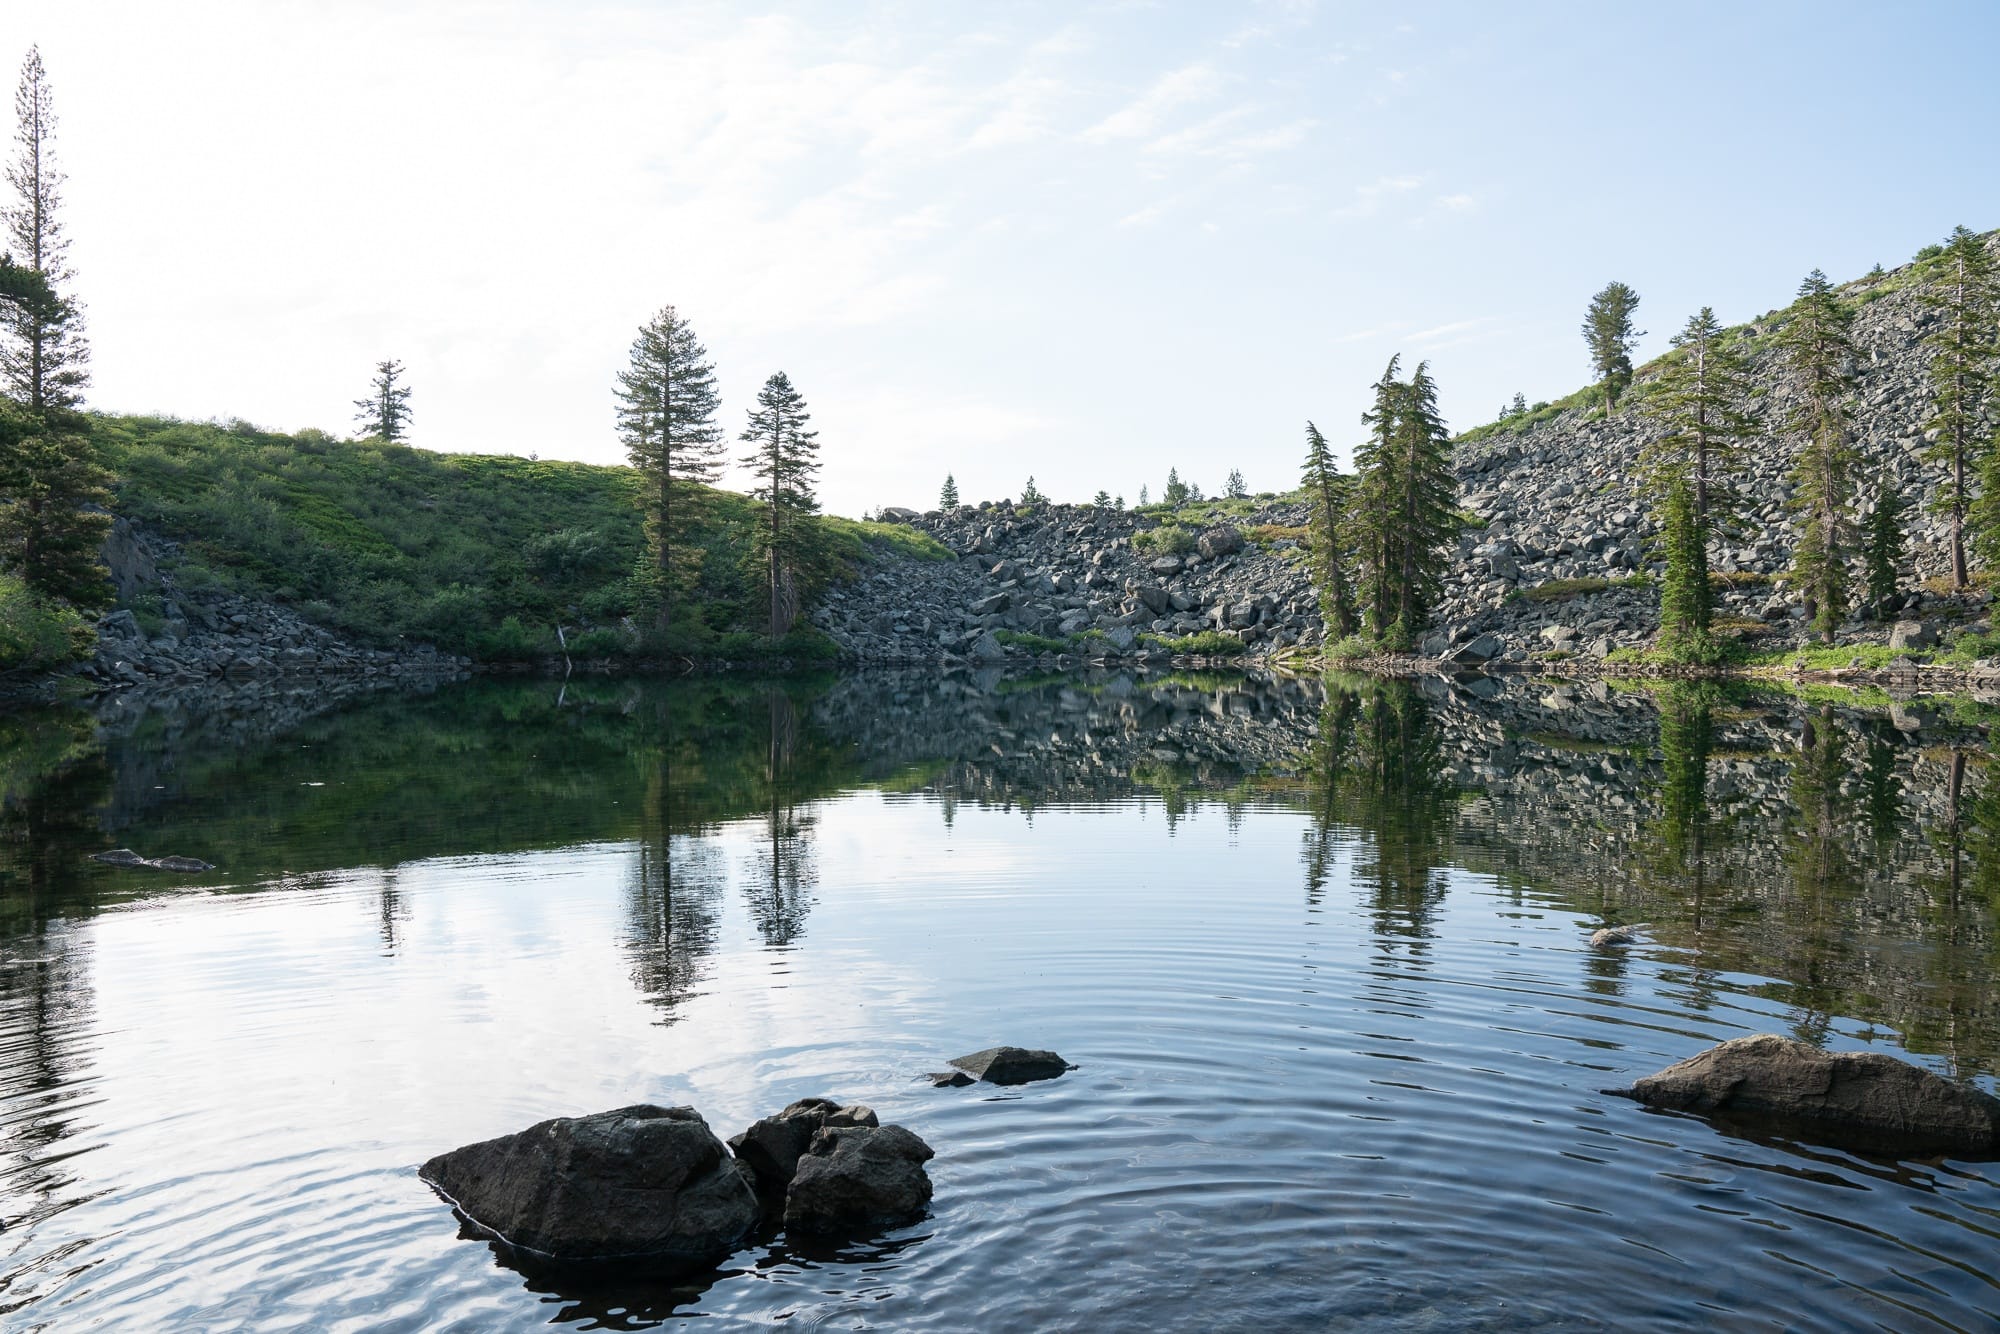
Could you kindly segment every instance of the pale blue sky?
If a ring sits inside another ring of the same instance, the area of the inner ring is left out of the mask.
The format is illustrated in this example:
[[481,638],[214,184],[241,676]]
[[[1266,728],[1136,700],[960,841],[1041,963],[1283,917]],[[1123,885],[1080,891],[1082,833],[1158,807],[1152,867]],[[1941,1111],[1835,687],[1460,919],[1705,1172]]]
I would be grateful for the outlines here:
[[346,430],[374,359],[401,357],[414,383],[418,444],[616,461],[609,388],[637,324],[669,300],[695,321],[717,361],[732,435],[764,375],[784,368],[813,405],[825,448],[823,492],[832,511],[932,502],[947,469],[971,499],[1017,493],[1028,474],[1059,500],[1159,488],[1170,465],[1211,490],[1236,465],[1257,489],[1292,485],[1308,416],[1344,445],[1387,357],[1430,358],[1454,426],[1479,424],[1518,388],[1534,400],[1569,392],[1587,375],[1577,327],[1588,296],[1612,277],[1637,287],[1650,353],[1701,303],[1733,322],[1780,304],[1814,265],[1840,279],[1902,260],[1955,225],[1999,227],[2000,3],[1846,4],[728,4],[65,3],[0,10],[0,61],[39,41],[58,97],[75,261],[96,349],[96,406]]

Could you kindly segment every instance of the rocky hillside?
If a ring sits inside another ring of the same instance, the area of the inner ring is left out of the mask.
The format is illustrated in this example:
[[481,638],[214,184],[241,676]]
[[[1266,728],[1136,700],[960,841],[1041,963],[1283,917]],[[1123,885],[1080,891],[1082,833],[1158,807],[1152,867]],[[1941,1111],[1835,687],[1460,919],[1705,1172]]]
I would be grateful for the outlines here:
[[[1253,656],[1321,642],[1322,626],[1297,545],[1305,506],[1275,501],[1257,508],[1202,507],[1173,519],[1202,545],[1179,556],[1141,546],[1164,518],[1060,506],[1016,511],[987,505],[944,512],[885,514],[932,534],[960,557],[953,564],[890,563],[834,594],[815,619],[848,653],[860,659],[982,658],[1059,649],[1090,657],[1169,650],[1169,643],[1206,630],[1230,634]],[[1446,597],[1425,652],[1519,661],[1554,653],[1599,656],[1649,643],[1657,627],[1657,530],[1637,481],[1638,454],[1662,429],[1645,411],[1651,368],[1643,368],[1632,390],[1609,417],[1595,397],[1466,433],[1454,458],[1467,525],[1450,562]],[[1928,510],[1943,474],[1918,458],[1930,409],[1922,340],[1935,317],[1919,300],[1926,272],[1914,265],[1847,284],[1841,294],[1855,309],[1859,513],[1866,514],[1885,478],[1910,502],[1904,605],[1883,621],[1854,621],[1843,636],[1852,642],[1886,641],[1894,618],[1918,620],[1925,635],[1955,626],[1985,629],[1987,594],[1948,598],[1919,587],[1948,571],[1945,524]],[[1804,607],[1777,578],[1789,565],[1797,530],[1787,503],[1798,442],[1784,428],[1800,392],[1781,362],[1774,335],[1785,313],[1774,312],[1733,332],[1752,372],[1754,437],[1739,450],[1737,521],[1714,556],[1721,622],[1771,649],[1805,641]]]
[[[1496,631],[1515,654],[1552,647],[1596,652],[1649,640],[1657,624],[1657,593],[1632,576],[1657,571],[1654,524],[1636,482],[1638,452],[1663,431],[1645,411],[1645,371],[1633,391],[1609,418],[1598,405],[1580,406],[1535,420],[1474,433],[1457,451],[1462,507],[1485,525],[1461,534],[1440,627],[1460,641],[1481,630]],[[1913,266],[1846,285],[1841,296],[1857,308],[1853,328],[1861,402],[1855,415],[1859,512],[1871,513],[1878,486],[1886,480],[1913,504],[1904,519],[1910,558],[1905,567],[1906,616],[1966,620],[1982,617],[1985,598],[1943,599],[1919,590],[1919,582],[1948,574],[1947,527],[1928,507],[1944,478],[1941,470],[1920,460],[1930,408],[1923,338],[1936,317],[1920,300],[1922,274]],[[1736,527],[1713,554],[1712,569],[1726,581],[1717,610],[1773,646],[1804,638],[1802,602],[1773,580],[1789,566],[1797,529],[1787,504],[1798,443],[1783,427],[1799,403],[1799,387],[1783,367],[1773,336],[1784,312],[1775,312],[1736,331],[1753,376],[1749,412],[1757,434],[1738,451]],[[1856,622],[1847,631],[1856,640],[1885,638],[1888,630]]]
[[847,585],[831,589],[812,619],[852,657],[878,661],[956,659],[979,661],[1057,652],[1090,657],[1232,652],[1261,656],[1302,643],[1318,644],[1322,627],[1300,544],[1305,507],[1279,502],[1256,507],[1227,502],[1185,512],[1180,523],[1163,523],[1160,517],[1085,506],[998,507],[991,503],[923,514],[891,509],[882,516],[922,530],[958,556],[950,562],[889,561]]

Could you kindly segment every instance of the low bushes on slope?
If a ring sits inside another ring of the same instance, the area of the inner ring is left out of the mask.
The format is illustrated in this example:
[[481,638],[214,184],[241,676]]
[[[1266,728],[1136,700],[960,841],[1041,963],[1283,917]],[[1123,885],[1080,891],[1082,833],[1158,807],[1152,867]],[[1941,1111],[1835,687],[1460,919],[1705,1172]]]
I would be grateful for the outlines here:
[[[372,441],[342,441],[315,430],[286,435],[235,422],[224,425],[148,417],[99,417],[93,427],[105,460],[116,474],[119,512],[182,543],[174,577],[193,594],[212,588],[289,603],[313,619],[369,643],[409,639],[482,658],[532,657],[556,652],[555,626],[568,625],[581,653],[700,651],[738,650],[761,625],[764,597],[752,545],[759,510],[746,496],[711,491],[688,557],[697,574],[676,609],[671,639],[631,636],[619,623],[648,609],[647,593],[634,576],[645,550],[634,472],[627,468],[504,456],[436,453]],[[930,538],[899,526],[828,519],[820,523],[824,552],[816,583],[888,551],[931,560],[950,556]],[[142,619],[161,609],[141,606]]]

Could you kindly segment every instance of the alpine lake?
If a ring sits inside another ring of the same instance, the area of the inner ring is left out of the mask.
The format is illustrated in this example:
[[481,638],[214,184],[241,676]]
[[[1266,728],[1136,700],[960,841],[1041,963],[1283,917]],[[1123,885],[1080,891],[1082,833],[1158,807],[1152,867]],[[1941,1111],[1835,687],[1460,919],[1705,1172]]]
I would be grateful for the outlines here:
[[[1900,1056],[1991,1091],[2000,1060],[2000,785],[1985,737],[1994,709],[1970,698],[1907,701],[1732,686],[1187,674],[869,673],[785,680],[476,679],[335,700],[312,686],[0,716],[0,1330],[349,1331],[805,1327],[850,1330],[1990,1330],[2000,1326],[2000,1164],[1873,1158],[1646,1109],[1607,1091],[1728,1038],[1763,1031]],[[416,1174],[431,1154],[548,1119],[640,1103],[695,1106],[725,1138],[797,1097],[864,1102],[932,1144],[933,1207],[919,1225],[821,1243],[766,1230],[709,1274],[558,1282],[509,1267]],[[924,1076],[952,1056],[1001,1043],[1055,1049],[1079,1068],[1047,1083],[936,1089]],[[184,875],[91,861],[116,846],[216,863]],[[1592,948],[1594,929],[1639,925],[1632,945]]]

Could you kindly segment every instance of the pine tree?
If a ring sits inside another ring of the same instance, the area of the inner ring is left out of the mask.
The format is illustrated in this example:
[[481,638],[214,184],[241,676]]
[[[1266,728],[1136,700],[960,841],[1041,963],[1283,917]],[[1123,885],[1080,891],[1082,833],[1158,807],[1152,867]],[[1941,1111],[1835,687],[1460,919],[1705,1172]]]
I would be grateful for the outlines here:
[[1122,493],[1114,498],[1113,505],[1117,511],[1122,512],[1126,509]]
[[63,178],[52,153],[56,122],[51,93],[37,49],[30,48],[16,93],[16,155],[4,174],[17,199],[0,213],[7,250],[18,253],[20,265],[7,256],[0,303],[0,377],[12,401],[0,406],[0,559],[36,593],[92,609],[110,604],[111,590],[98,554],[109,527],[109,475],[100,464],[80,407],[89,354],[79,306],[64,291],[73,276],[59,216]]
[[799,606],[798,577],[814,572],[818,556],[817,531],[813,519],[819,508],[813,489],[813,475],[819,470],[817,432],[805,428],[810,419],[805,401],[782,370],[767,378],[740,439],[753,447],[741,460],[759,481],[749,494],[766,506],[766,516],[756,542],[766,566],[770,613],[769,634],[776,639],[789,632]]
[[0,341],[0,370],[10,394],[32,413],[79,406],[88,375],[89,348],[83,333],[81,312],[65,293],[74,274],[67,261],[69,245],[59,218],[64,178],[54,159],[53,141],[56,124],[51,92],[38,51],[32,47],[24,62],[16,96],[16,157],[6,168],[5,179],[16,195],[16,203],[0,212],[6,240],[5,247],[20,264],[39,274],[47,289],[46,300],[9,303],[5,308],[4,341]]
[[1457,486],[1450,464],[1450,438],[1436,405],[1436,385],[1422,363],[1407,384],[1398,379],[1400,358],[1393,358],[1375,387],[1375,403],[1361,420],[1371,433],[1356,452],[1357,489],[1352,538],[1362,572],[1361,598],[1369,631],[1388,648],[1404,651],[1413,645],[1442,596],[1444,549],[1456,529],[1452,506]]
[[1949,478],[1933,499],[1933,510],[1949,517],[1952,587],[1963,590],[1968,584],[1965,529],[1970,504],[1969,475],[1979,473],[1985,451],[1984,410],[1990,384],[1990,364],[1996,352],[1996,299],[2000,299],[1994,264],[1982,239],[1961,225],[1952,232],[1943,249],[1944,273],[1940,280],[1922,293],[1922,300],[1942,316],[1924,340],[1932,353],[1929,371],[1935,415],[1923,425],[1937,437],[1923,453],[1926,460],[1943,466]]
[[1113,503],[1112,498],[1107,491],[1101,489],[1096,494],[1091,502],[1093,507],[1101,509],[1109,508]]
[[1240,470],[1233,468],[1228,473],[1226,484],[1226,496],[1231,499],[1238,499],[1247,498],[1248,494],[1246,482]]
[[1180,478],[1176,468],[1171,468],[1162,497],[1163,503],[1177,509],[1186,504],[1189,498],[1189,488]]
[[1509,407],[1509,415],[1516,417],[1527,415],[1529,409],[1523,393],[1517,391],[1513,398]]
[[0,486],[8,501],[0,510],[0,559],[37,594],[92,610],[110,605],[113,591],[100,552],[112,524],[110,476],[97,462],[84,416],[71,409],[53,409],[37,415],[0,402],[0,459],[6,460]]
[[1896,597],[1904,546],[1902,519],[1905,503],[1891,477],[1886,473],[1878,485],[1874,508],[1866,523],[1865,560],[1867,597],[1877,616],[1883,615],[1888,604]]
[[1310,506],[1309,551],[1314,576],[1319,588],[1326,641],[1331,642],[1351,636],[1357,628],[1348,568],[1349,560],[1346,541],[1346,526],[1342,518],[1342,483],[1326,440],[1313,422],[1307,421],[1308,452],[1302,478]]
[[716,480],[724,447],[715,419],[719,401],[707,352],[684,317],[670,304],[639,329],[631,348],[628,368],[617,375],[617,419],[620,438],[641,480],[649,560],[643,574],[658,600],[657,624],[663,631],[671,627],[675,588],[686,581],[699,557],[683,543],[708,486]]
[[1666,568],[1662,584],[1660,646],[1674,662],[1709,662],[1714,655],[1710,634],[1710,591],[1706,549],[1706,533],[1700,519],[1691,478],[1686,472],[1677,472],[1666,485],[1661,508]]
[[1802,515],[1801,532],[1790,576],[1803,592],[1811,623],[1829,643],[1847,608],[1848,509],[1853,451],[1848,439],[1847,413],[1855,388],[1849,368],[1854,358],[1849,329],[1851,318],[1823,273],[1815,269],[1802,283],[1788,323],[1779,331],[1778,342],[1801,391],[1802,402],[1788,425],[1805,438],[1792,474],[1796,488],[1792,504]]
[[1047,498],[1037,487],[1033,476],[1029,475],[1022,492],[1021,501],[1022,506],[1039,506],[1047,503]]
[[1685,477],[1689,482],[1695,519],[1706,541],[1713,524],[1721,486],[1735,448],[1751,427],[1742,407],[1749,395],[1748,375],[1740,357],[1722,339],[1722,329],[1711,308],[1703,307],[1671,341],[1677,354],[1667,359],[1644,406],[1668,428],[1665,436],[1642,450],[1641,462],[1662,499],[1676,477]]
[[1138,496],[1138,507],[1143,508],[1148,505],[1148,493],[1146,485],[1142,484]]
[[953,475],[948,473],[941,489],[939,503],[941,509],[949,510],[956,508],[959,504],[959,494]]
[[357,410],[355,419],[365,437],[389,443],[404,443],[408,438],[408,423],[412,414],[409,404],[411,389],[400,382],[405,369],[399,360],[378,361],[368,397],[353,402]]
[[1633,330],[1633,315],[1640,302],[1638,294],[1623,282],[1612,281],[1591,299],[1582,329],[1596,378],[1604,387],[1607,413],[1613,410],[1618,395],[1629,382],[1632,374],[1631,353],[1643,331]]

